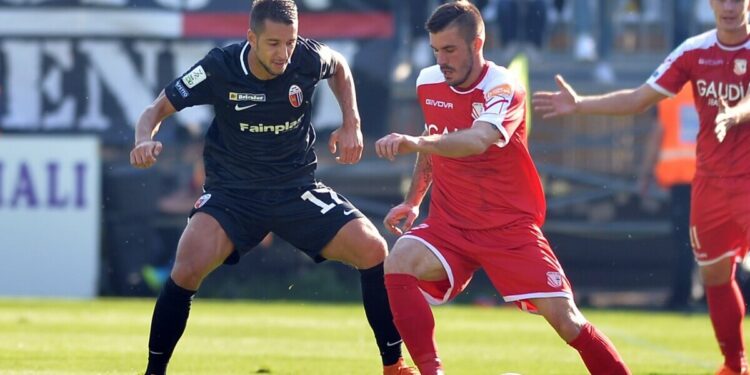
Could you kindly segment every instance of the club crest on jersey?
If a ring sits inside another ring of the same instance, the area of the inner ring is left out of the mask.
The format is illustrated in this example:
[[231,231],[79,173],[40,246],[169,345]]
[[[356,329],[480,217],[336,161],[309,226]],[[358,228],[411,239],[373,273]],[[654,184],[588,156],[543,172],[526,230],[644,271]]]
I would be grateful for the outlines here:
[[293,107],[297,108],[301,106],[303,101],[303,94],[302,90],[299,86],[295,85],[292,85],[289,90],[289,94],[288,95],[290,103]]
[[195,209],[199,209],[200,208],[211,198],[211,194],[205,193],[207,194],[204,194],[200,197],[198,199],[195,203],[194,206]]
[[483,113],[484,109],[484,104],[482,103],[478,103],[474,102],[476,103],[472,103],[472,118],[475,120]]
[[735,59],[734,62],[734,67],[733,72],[737,75],[743,75],[746,73],[747,69],[747,60],[745,59]]
[[548,272],[546,273],[547,279],[547,284],[552,287],[554,288],[558,288],[562,286],[562,277],[560,273],[558,272]]

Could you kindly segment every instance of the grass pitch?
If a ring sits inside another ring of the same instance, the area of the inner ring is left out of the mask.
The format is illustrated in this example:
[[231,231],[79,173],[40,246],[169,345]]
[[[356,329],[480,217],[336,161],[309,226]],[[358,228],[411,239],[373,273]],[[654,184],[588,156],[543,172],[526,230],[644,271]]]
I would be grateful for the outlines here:
[[[279,303],[213,301],[198,298],[194,303],[188,327],[172,359],[169,374],[378,374],[382,371],[374,342],[360,305],[291,302]],[[148,332],[154,300],[104,299],[89,301],[0,299],[0,374],[141,374],[145,366]],[[575,351],[562,342],[541,317],[523,313],[513,308],[484,308],[460,306],[434,308],[440,352],[449,375],[514,374],[585,374],[586,370]],[[710,374],[720,364],[720,355],[706,314],[682,314],[647,312],[590,310],[583,313],[613,340],[634,374]]]

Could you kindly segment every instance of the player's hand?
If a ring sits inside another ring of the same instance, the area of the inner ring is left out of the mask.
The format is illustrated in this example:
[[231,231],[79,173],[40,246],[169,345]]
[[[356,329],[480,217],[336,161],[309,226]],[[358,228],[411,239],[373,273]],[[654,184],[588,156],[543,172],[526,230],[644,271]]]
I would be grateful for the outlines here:
[[130,164],[137,168],[148,168],[157,162],[157,157],[161,153],[163,146],[161,142],[152,140],[138,142],[130,153]]
[[718,100],[719,104],[719,110],[715,120],[715,126],[714,131],[718,141],[723,142],[729,129],[738,124],[738,117],[733,108],[729,106],[724,97],[719,96]]
[[[407,203],[401,203],[390,210],[384,219],[383,223],[387,230],[393,234],[397,235],[401,235],[411,229],[412,226],[419,214],[419,206],[415,206]],[[403,223],[399,229],[399,224],[403,219]]]
[[340,153],[336,157],[336,161],[341,164],[355,164],[361,159],[363,148],[363,138],[358,121],[356,125],[346,126],[341,127],[331,133],[328,144],[330,152],[335,155],[337,151]]
[[386,158],[391,161],[395,160],[395,156],[411,153],[417,151],[419,138],[417,137],[396,133],[391,133],[378,140],[375,144],[377,155],[381,158]]
[[534,93],[532,100],[534,110],[542,114],[544,119],[571,114],[576,111],[576,106],[579,100],[578,96],[574,89],[567,83],[561,75],[555,75],[555,82],[561,91],[551,92],[543,91]]

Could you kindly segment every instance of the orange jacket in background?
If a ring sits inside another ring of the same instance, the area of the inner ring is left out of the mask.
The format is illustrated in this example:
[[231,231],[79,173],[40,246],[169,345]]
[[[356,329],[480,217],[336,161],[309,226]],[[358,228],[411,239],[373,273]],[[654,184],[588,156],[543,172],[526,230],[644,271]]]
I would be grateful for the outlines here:
[[695,174],[696,164],[696,141],[699,125],[699,121],[692,97],[693,91],[689,83],[675,97],[662,100],[658,105],[658,118],[663,130],[662,139],[658,159],[654,173],[657,182],[663,187],[667,188],[676,184],[690,184]]

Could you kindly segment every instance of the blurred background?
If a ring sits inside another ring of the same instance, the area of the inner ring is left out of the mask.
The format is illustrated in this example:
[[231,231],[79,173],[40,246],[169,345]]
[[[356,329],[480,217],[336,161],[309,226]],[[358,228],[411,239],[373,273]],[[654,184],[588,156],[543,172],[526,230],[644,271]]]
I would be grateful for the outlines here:
[[[157,165],[148,170],[134,170],[128,160],[136,119],[167,82],[184,72],[212,48],[245,39],[250,1],[220,0],[0,0],[0,267],[0,295],[74,297],[155,295],[168,273],[187,214],[200,193],[203,175],[201,160],[202,137],[212,118],[211,107],[189,108],[164,122],[157,137],[166,147]],[[654,174],[648,144],[661,118],[656,109],[634,117],[573,117],[545,122],[531,114],[529,146],[543,180],[548,202],[546,233],[583,305],[652,308],[701,309],[702,292],[691,269],[692,255],[678,245],[688,239],[673,235],[675,201],[669,183],[649,183]],[[419,134],[424,125],[415,94],[415,81],[420,69],[434,63],[424,23],[440,0],[300,0],[300,35],[321,40],[342,53],[353,67],[366,144],[364,159],[355,166],[337,166],[324,144],[329,132],[339,126],[340,112],[327,85],[321,85],[314,100],[313,121],[320,138],[318,178],[348,197],[378,226],[390,207],[400,202],[411,175],[413,157],[387,163],[374,157],[372,142],[391,131]],[[582,95],[641,85],[672,49],[687,37],[713,27],[713,16],[705,0],[475,0],[487,23],[486,57],[500,65],[512,64],[528,81],[529,91],[555,89],[554,74],[561,73]],[[358,300],[358,274],[342,264],[316,265],[279,238],[269,237],[238,265],[220,267],[201,288],[201,297],[271,299]],[[502,301],[481,273],[458,302],[494,305]],[[697,126],[696,119],[680,108],[676,121]],[[381,229],[390,244],[396,239]]]

